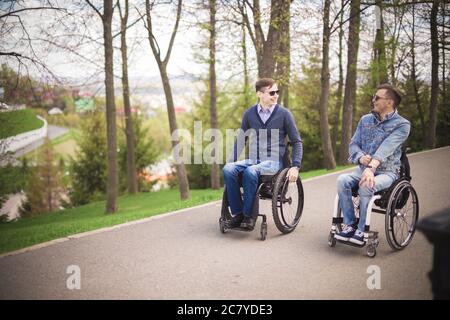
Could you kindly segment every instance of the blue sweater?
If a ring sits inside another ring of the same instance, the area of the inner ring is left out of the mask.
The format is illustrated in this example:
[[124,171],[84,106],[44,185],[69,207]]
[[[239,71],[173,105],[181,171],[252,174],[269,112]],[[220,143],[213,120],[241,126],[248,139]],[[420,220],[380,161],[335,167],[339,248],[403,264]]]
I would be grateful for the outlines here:
[[[236,143],[234,144],[233,161],[236,161],[244,148],[245,144],[240,142],[249,140],[250,159],[254,159],[258,161],[269,160],[277,160],[283,163],[283,157],[286,151],[286,137],[287,135],[293,146],[292,161],[293,166],[301,167],[302,153],[302,141],[294,120],[292,113],[287,109],[277,104],[268,120],[264,124],[258,113],[257,105],[252,106],[244,112],[241,125],[241,129],[238,134]],[[278,157],[275,156],[278,150]],[[271,136],[274,134],[278,136]]]

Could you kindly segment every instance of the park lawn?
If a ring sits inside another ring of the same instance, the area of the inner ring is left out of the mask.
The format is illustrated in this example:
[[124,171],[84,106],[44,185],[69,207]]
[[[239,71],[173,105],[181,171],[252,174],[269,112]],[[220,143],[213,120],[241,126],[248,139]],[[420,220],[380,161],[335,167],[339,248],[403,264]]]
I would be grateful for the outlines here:
[[44,124],[44,122],[36,117],[32,110],[28,109],[24,109],[22,110],[18,110],[0,113],[0,140],[8,137],[17,135],[25,132],[30,131],[41,128]]
[[[118,213],[105,215],[105,201],[101,201],[74,208],[32,217],[23,218],[17,221],[4,224],[0,224],[0,254],[59,238],[79,233],[120,224],[197,205],[222,199],[223,189],[215,190],[210,189],[190,190],[191,198],[184,201],[180,201],[178,188],[149,193],[142,193],[135,195],[124,195],[118,198]],[[333,170],[320,169],[301,173],[302,180],[304,181],[310,178],[352,167],[353,166],[341,166]]]

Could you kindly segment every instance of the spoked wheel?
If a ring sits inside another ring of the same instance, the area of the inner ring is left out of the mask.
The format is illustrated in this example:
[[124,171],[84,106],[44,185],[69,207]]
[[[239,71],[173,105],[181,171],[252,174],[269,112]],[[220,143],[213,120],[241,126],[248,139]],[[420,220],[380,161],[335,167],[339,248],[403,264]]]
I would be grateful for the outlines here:
[[417,193],[408,180],[402,180],[393,189],[390,196],[385,219],[385,229],[389,245],[394,250],[401,250],[407,246],[411,242],[414,235],[419,214],[419,205]]
[[292,232],[296,227],[300,220],[302,214],[304,202],[304,195],[303,188],[300,177],[299,177],[295,183],[288,180],[287,175],[289,168],[285,168],[280,173],[276,179],[273,190],[272,205],[272,210],[274,221],[278,229],[284,234]]

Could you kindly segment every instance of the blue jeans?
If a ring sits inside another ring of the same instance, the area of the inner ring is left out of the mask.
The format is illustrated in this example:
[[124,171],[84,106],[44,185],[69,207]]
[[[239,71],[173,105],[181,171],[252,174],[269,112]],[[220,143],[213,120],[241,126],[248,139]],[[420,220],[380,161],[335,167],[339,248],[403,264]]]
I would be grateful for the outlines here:
[[[263,161],[258,163],[250,159],[246,159],[236,162],[228,163],[223,167],[224,180],[226,187],[228,200],[232,215],[243,213],[246,217],[251,217],[252,213],[253,204],[258,186],[258,182],[260,174],[274,174],[283,167],[278,161]],[[242,181],[244,193],[242,198],[238,176],[242,171]]]
[[[349,174],[343,174],[338,177],[337,184],[337,190],[339,198],[339,205],[342,211],[344,219],[344,224],[348,225],[352,225],[356,223],[356,219],[352,197],[352,193],[351,189],[355,186],[358,185],[362,175],[363,169],[359,167],[356,170]],[[360,231],[364,231],[368,205],[375,192],[385,189],[390,187],[394,181],[398,178],[396,174],[392,172],[375,172],[375,185],[372,189],[366,186],[360,186],[358,190],[360,211],[360,218],[358,228]]]

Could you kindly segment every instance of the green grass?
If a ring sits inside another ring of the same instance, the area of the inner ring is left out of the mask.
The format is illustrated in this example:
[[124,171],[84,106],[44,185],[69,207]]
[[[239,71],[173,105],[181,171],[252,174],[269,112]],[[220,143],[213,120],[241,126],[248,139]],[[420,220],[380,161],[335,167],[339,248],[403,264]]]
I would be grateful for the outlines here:
[[127,195],[118,198],[119,211],[114,214],[105,214],[105,201],[96,202],[75,208],[33,217],[24,218],[12,223],[0,224],[0,254],[40,243],[74,234],[111,226],[184,208],[189,207],[221,199],[223,190],[191,190],[191,198],[185,201],[179,200],[179,190],[166,190],[150,193],[141,193],[133,196]]
[[[0,224],[0,254],[47,241],[83,232],[111,226],[164,213],[221,199],[223,189],[217,190],[206,189],[202,190],[191,190],[191,198],[185,201],[179,200],[179,191],[175,189],[149,193],[142,193],[135,195],[125,195],[118,198],[118,205],[119,209],[117,213],[108,215],[104,213],[105,207],[105,201],[96,202],[75,208],[33,217],[24,218],[17,221],[5,224]],[[353,166],[341,166],[329,171],[324,169],[302,172],[301,176],[303,180],[344,169]]]
[[22,133],[40,128],[44,125],[43,121],[39,120],[30,109],[26,109],[22,110],[19,110],[7,112],[0,112],[0,139],[2,139]]
[[80,130],[71,128],[69,131],[62,135],[52,140],[51,141],[54,146],[68,141],[70,140],[74,140],[76,141],[80,136]]

